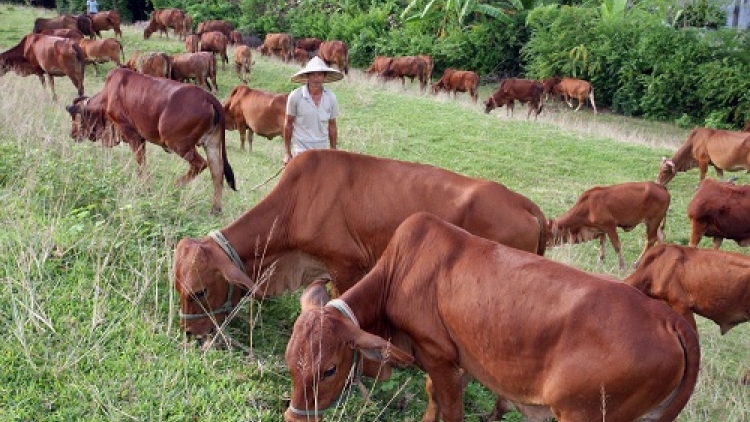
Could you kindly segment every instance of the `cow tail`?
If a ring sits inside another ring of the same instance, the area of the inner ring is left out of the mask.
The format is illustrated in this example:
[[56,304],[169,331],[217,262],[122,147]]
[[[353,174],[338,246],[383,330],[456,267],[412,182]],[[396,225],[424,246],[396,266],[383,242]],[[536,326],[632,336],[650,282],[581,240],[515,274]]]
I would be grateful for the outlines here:
[[125,62],[124,49],[122,43],[119,41],[117,41],[119,45],[120,53],[121,58],[122,62]]
[[226,149],[225,134],[224,125],[225,127],[225,120],[223,107],[214,104],[214,124],[215,130],[218,130],[220,137],[224,176],[230,188],[236,191],[235,177],[231,166],[228,160]]
[[676,419],[679,414],[689,400],[694,390],[698,377],[700,362],[700,350],[697,332],[689,324],[683,317],[676,317],[672,323],[672,327],[682,347],[684,355],[685,368],[682,379],[676,393],[666,407],[657,422],[670,422]]

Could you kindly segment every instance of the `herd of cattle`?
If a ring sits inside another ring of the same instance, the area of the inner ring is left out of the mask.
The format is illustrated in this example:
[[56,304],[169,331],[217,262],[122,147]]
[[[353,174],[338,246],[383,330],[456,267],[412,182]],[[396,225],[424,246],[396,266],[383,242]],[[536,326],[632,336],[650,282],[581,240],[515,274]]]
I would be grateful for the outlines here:
[[[725,332],[750,318],[750,257],[717,250],[725,237],[750,246],[750,187],[705,178],[709,164],[723,177],[723,171],[750,170],[750,133],[696,128],[672,158],[662,160],[656,182],[635,182],[589,188],[567,212],[550,220],[532,200],[495,182],[471,178],[430,166],[339,151],[308,151],[288,163],[272,192],[231,224],[200,239],[180,239],[174,251],[174,286],[180,296],[180,323],[188,337],[203,341],[212,337],[245,295],[259,299],[307,287],[285,356],[294,387],[284,418],[287,422],[321,420],[325,409],[335,404],[353,372],[381,378],[389,376],[391,366],[414,364],[427,373],[428,406],[423,421],[463,421],[462,393],[467,382],[474,378],[498,395],[493,418],[514,407],[531,422],[554,416],[560,422],[600,419],[605,396],[607,421],[674,420],[689,400],[699,375],[700,351],[694,313],[712,320]],[[18,45],[0,54],[0,75],[12,70],[21,75],[47,75],[54,95],[53,76],[68,75],[80,94],[67,109],[72,118],[71,137],[115,145],[124,140],[136,156],[140,171],[145,167],[145,143],[151,142],[187,160],[189,169],[176,183],[185,184],[208,167],[213,181],[212,212],[220,213],[223,182],[235,189],[234,175],[226,154],[225,130],[239,130],[242,149],[252,149],[253,134],[273,138],[282,134],[287,95],[262,91],[242,84],[234,88],[223,104],[203,88],[180,82],[191,79],[216,91],[216,53],[227,63],[227,44],[241,52],[238,76],[246,84],[253,53],[228,22],[202,21],[194,34],[190,17],[179,9],[156,10],[144,31],[144,38],[171,28],[186,44],[186,54],[142,53],[110,72],[100,93],[83,97],[84,63],[106,60],[124,63],[122,44],[116,39],[94,39],[103,30],[112,29],[121,37],[117,12],[39,20]],[[646,243],[629,276],[623,280],[584,272],[542,257],[549,246],[599,239],[601,261],[608,237],[625,269],[617,229],[630,230],[642,223],[646,226]],[[504,105],[512,112],[514,101],[529,103],[529,115],[541,112],[545,95],[562,95],[596,107],[590,83],[569,78],[540,81],[509,78],[485,101],[485,112]],[[701,184],[687,210],[691,225],[690,247],[666,244],[663,231],[671,197],[666,186],[676,173],[699,167]],[[308,38],[295,41],[287,34],[270,34],[256,51],[284,59],[305,61],[315,54],[349,74],[346,43]],[[389,79],[417,78],[423,91],[432,79],[433,60],[428,56],[377,57],[365,72]],[[432,89],[468,93],[476,103],[479,78],[475,72],[447,69]],[[695,248],[703,236],[713,237],[714,251]],[[204,147],[206,160],[197,151],[198,145]]]

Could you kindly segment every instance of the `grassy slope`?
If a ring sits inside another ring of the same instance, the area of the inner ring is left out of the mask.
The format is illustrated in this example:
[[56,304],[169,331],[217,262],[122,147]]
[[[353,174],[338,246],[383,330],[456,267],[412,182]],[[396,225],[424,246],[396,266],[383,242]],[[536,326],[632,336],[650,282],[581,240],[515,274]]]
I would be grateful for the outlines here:
[[[281,140],[256,139],[252,154],[240,151],[237,132],[228,132],[228,154],[238,179],[238,192],[225,191],[224,216],[209,217],[211,187],[207,173],[180,191],[171,182],[186,170],[184,162],[156,148],[149,148],[149,179],[145,183],[135,176],[135,165],[127,146],[106,150],[93,143],[75,144],[68,138],[69,118],[63,107],[76,95],[68,79],[58,79],[59,104],[54,104],[36,79],[7,74],[0,81],[0,217],[0,331],[7,334],[0,351],[0,421],[141,420],[278,421],[291,387],[283,362],[283,351],[298,308],[295,294],[255,304],[228,328],[230,334],[239,344],[252,344],[252,356],[240,349],[203,351],[183,345],[176,319],[178,304],[169,278],[174,243],[183,236],[197,237],[232,221],[267,193],[275,181],[259,186],[281,166]],[[405,92],[398,84],[382,85],[355,72],[351,79],[332,86],[341,101],[340,136],[342,149],[436,165],[467,175],[499,181],[535,200],[551,218],[567,209],[582,191],[594,185],[654,179],[659,156],[668,155],[684,140],[686,132],[672,126],[605,114],[595,117],[588,111],[573,113],[553,103],[538,121],[527,121],[522,107],[509,119],[502,110],[489,115],[460,95],[458,101],[421,94],[408,84]],[[699,320],[704,357],[700,385],[679,421],[744,421],[750,419],[749,390],[736,385],[739,373],[750,367],[750,324],[740,326],[722,338],[713,324]],[[364,409],[356,393],[336,419],[419,421],[424,408],[423,375],[411,370],[397,372],[393,380],[373,386],[373,403]],[[695,170],[670,183],[673,200],[667,227],[668,240],[686,244],[689,232],[685,211],[698,179]],[[588,270],[622,277],[609,244],[604,265],[596,263],[597,242],[551,249],[548,257]],[[0,50],[14,46],[44,11],[0,5]],[[250,85],[280,93],[295,87],[287,78],[298,68],[258,57]],[[182,43],[154,38],[144,42],[139,27],[124,27],[126,56],[136,49],[182,52]],[[472,384],[467,395],[467,420],[473,420],[490,406],[485,390]],[[633,262],[642,248],[643,229],[622,236],[627,260]],[[237,82],[229,69],[220,73],[218,98],[223,99]],[[96,93],[104,81],[87,68],[86,94]],[[252,336],[243,321],[253,314]],[[480,97],[485,98],[494,87],[483,87]]]

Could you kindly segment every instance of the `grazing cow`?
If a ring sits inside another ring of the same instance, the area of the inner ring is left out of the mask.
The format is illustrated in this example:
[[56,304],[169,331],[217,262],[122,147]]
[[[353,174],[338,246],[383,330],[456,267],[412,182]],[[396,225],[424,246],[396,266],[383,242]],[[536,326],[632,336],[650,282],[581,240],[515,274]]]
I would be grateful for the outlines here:
[[[179,240],[174,255],[174,285],[181,298],[181,327],[191,336],[202,339],[221,325],[246,291],[258,298],[282,294],[322,278],[330,278],[336,290],[345,291],[361,278],[375,263],[398,225],[415,211],[429,211],[476,234],[521,249],[542,254],[545,248],[546,220],[539,207],[527,198],[497,183],[463,176],[436,167],[369,156],[335,150],[310,150],[296,157],[287,164],[276,187],[260,202],[232,223],[209,237]],[[237,257],[234,264],[222,247]],[[276,268],[272,275],[264,272]]]
[[428,83],[431,83],[432,79],[432,74],[434,67],[434,62],[432,57],[433,56],[421,54],[423,55],[418,55],[416,56],[424,61],[427,67],[426,70],[426,75]]
[[84,38],[84,34],[80,31],[76,29],[46,29],[41,31],[42,35],[52,36],[64,38],[68,38],[76,41],[80,40]]
[[295,47],[302,49],[307,51],[309,56],[314,56],[319,48],[320,44],[321,44],[322,40],[318,38],[303,38],[296,40]]
[[294,49],[293,37],[287,33],[268,33],[266,36],[260,49],[261,54],[268,56],[275,56],[285,61],[291,60]]
[[334,65],[340,69],[345,75],[348,75],[349,69],[349,53],[347,44],[342,41],[334,40],[321,42],[316,55],[321,58],[328,66]]
[[507,78],[502,80],[498,88],[485,102],[485,114],[498,107],[507,106],[507,110],[512,116],[514,107],[514,101],[519,100],[522,104],[528,102],[528,107],[527,120],[533,111],[537,119],[543,108],[542,96],[543,94],[543,87],[541,83],[535,80],[512,78]]
[[606,422],[631,422],[636,420],[673,421],[687,403],[696,385],[700,363],[700,349],[697,336],[686,321],[669,308],[620,283],[614,283],[572,267],[481,238],[428,213],[416,213],[405,220],[394,233],[382,255],[370,272],[338,299],[324,303],[327,298],[321,284],[313,284],[303,296],[302,311],[296,322],[284,356],[293,382],[290,404],[284,415],[285,422],[321,421],[325,410],[336,404],[358,363],[357,352],[369,359],[397,365],[414,364],[428,374],[428,395],[436,402],[422,420],[456,422],[463,421],[463,391],[467,377],[472,377],[516,407],[528,420],[539,421],[553,417],[560,422],[600,420],[606,411]]
[[544,93],[547,97],[549,94],[558,95],[562,95],[566,103],[572,108],[571,98],[576,98],[578,101],[578,106],[574,111],[578,111],[588,98],[591,104],[595,114],[598,114],[594,98],[594,91],[592,85],[588,81],[567,77],[562,78],[556,77],[546,79],[543,83]]
[[229,44],[233,46],[240,45],[244,45],[242,34],[238,31],[234,30],[230,32],[229,37]]
[[242,44],[236,47],[234,51],[234,61],[235,71],[239,79],[245,84],[249,83],[250,75],[253,63],[252,50],[249,46]]
[[84,54],[85,62],[93,64],[95,75],[98,74],[97,63],[114,62],[119,67],[124,60],[124,53],[122,44],[116,38],[108,38],[99,40],[82,39],[78,42]]
[[386,79],[399,78],[405,88],[405,78],[408,77],[412,83],[415,77],[419,80],[421,92],[425,90],[429,81],[427,75],[428,67],[424,60],[415,56],[404,56],[392,58],[389,62],[381,73],[381,76]]
[[114,30],[116,37],[122,38],[122,33],[120,25],[121,23],[121,18],[119,12],[112,10],[108,11],[104,11],[91,15],[94,31],[98,37],[102,37],[101,31],[110,30]]
[[[249,151],[252,151],[253,135],[257,134],[270,140],[283,134],[288,94],[280,94],[253,89],[243,85],[238,85],[232,91],[223,105],[226,117],[226,130],[239,130],[242,151],[245,150],[245,142],[247,137]],[[246,136],[249,129],[249,137]]]
[[126,64],[126,67],[130,69],[146,75],[155,76],[165,78],[170,78],[171,74],[171,58],[167,54],[160,52],[150,52],[142,53],[139,51],[135,51]]
[[376,74],[381,74],[392,59],[391,57],[385,56],[381,56],[379,55],[374,58],[372,63],[369,68],[365,70],[365,73],[369,75]]
[[199,23],[196,31],[199,35],[205,32],[210,32],[215,31],[220,32],[226,36],[229,40],[232,31],[234,30],[234,25],[227,21],[221,20],[208,20]]
[[665,185],[674,178],[677,172],[684,172],[696,167],[699,168],[701,181],[705,178],[709,164],[714,167],[718,176],[723,177],[723,171],[736,171],[743,170],[750,171],[750,133],[707,128],[697,126],[690,134],[685,142],[675,153],[671,159],[662,158],[657,179],[657,182]]
[[618,256],[620,268],[624,270],[625,264],[617,231],[618,226],[628,232],[643,222],[646,226],[647,240],[641,255],[633,265],[637,267],[646,251],[655,245],[657,241],[661,243],[665,240],[663,231],[671,198],[667,190],[664,186],[654,182],[632,182],[606,186],[598,186],[583,192],[572,208],[559,217],[549,221],[550,229],[549,246],[566,242],[577,243],[598,239],[600,243],[599,261],[603,262],[605,254],[605,235],[609,239]]
[[38,34],[47,29],[78,29],[77,21],[76,17],[70,14],[65,14],[52,18],[37,18],[34,22],[32,33]]
[[462,71],[449,68],[444,70],[444,73],[437,83],[432,85],[432,89],[433,93],[438,93],[441,89],[453,94],[454,99],[456,98],[457,92],[468,92],[475,104],[478,100],[477,90],[479,82],[479,77],[475,72],[469,71]]
[[712,179],[704,179],[697,190],[688,206],[687,211],[691,226],[690,246],[697,246],[703,236],[712,237],[714,249],[719,249],[724,239],[731,239],[741,246],[750,246],[750,186],[738,186],[728,183],[722,183]]
[[715,322],[720,328],[722,335],[738,324],[750,321],[750,257],[736,253],[665,244],[654,248],[644,255],[641,266],[632,274],[626,278],[623,282],[642,291],[650,297],[665,302],[688,321],[697,332],[697,326],[693,314],[698,314]]
[[147,26],[144,30],[144,39],[149,39],[152,34],[157,31],[168,39],[168,29],[172,27],[180,40],[184,39],[187,35],[184,26],[185,13],[182,9],[169,8],[154,10]]
[[38,76],[44,88],[46,74],[52,94],[53,100],[58,100],[54,87],[54,77],[67,76],[76,88],[79,96],[84,94],[84,69],[85,65],[83,52],[76,42],[72,39],[49,36],[38,34],[28,34],[17,45],[4,52],[0,53],[0,76],[4,75],[11,70],[22,76],[27,76],[33,74]]
[[298,63],[303,66],[310,60],[310,54],[307,50],[300,48],[295,48],[294,51],[294,61]]
[[[189,164],[189,170],[175,182],[178,187],[192,180],[206,168],[210,169],[214,190],[212,204],[212,213],[217,214],[221,212],[221,202],[224,177],[231,188],[235,189],[234,175],[226,155],[224,126],[225,122],[223,109],[214,96],[197,87],[161,78],[146,76],[125,68],[116,68],[110,72],[101,91],[89,99],[82,97],[76,99],[72,105],[66,107],[73,120],[71,136],[79,142],[87,138],[95,142],[105,126],[110,125],[129,145],[135,156],[139,169],[139,173],[143,174],[146,166],[146,141],[151,142],[185,159]],[[202,158],[196,149],[199,145],[203,146],[208,162]]]
[[218,88],[217,83],[216,60],[214,55],[209,52],[198,52],[196,53],[184,53],[171,56],[171,79],[181,82],[193,80],[199,86],[207,86],[209,91],[215,93]]
[[186,51],[189,53],[195,53],[200,51],[199,47],[200,45],[200,36],[199,36],[195,34],[191,34],[186,37],[185,45],[186,47]]
[[227,52],[228,38],[223,33],[216,31],[202,33],[200,37],[200,51],[204,51],[211,52],[215,55],[220,55],[222,59],[222,70],[224,70],[229,62]]

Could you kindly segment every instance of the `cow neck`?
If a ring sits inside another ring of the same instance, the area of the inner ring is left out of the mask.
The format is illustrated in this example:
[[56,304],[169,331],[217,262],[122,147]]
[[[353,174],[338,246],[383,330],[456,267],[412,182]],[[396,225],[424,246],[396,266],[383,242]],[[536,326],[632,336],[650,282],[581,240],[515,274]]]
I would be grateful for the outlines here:
[[676,171],[686,171],[691,169],[697,166],[692,156],[693,142],[685,142],[674,154],[671,159],[675,166]]
[[388,286],[387,277],[382,277],[383,272],[380,266],[376,265],[362,280],[358,282],[350,289],[345,292],[339,299],[347,305],[352,313],[352,317],[357,320],[363,329],[369,331],[375,327],[375,325],[383,322],[386,310],[385,305],[390,286]]

